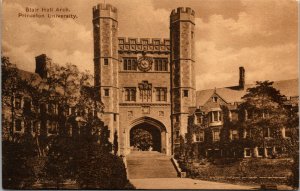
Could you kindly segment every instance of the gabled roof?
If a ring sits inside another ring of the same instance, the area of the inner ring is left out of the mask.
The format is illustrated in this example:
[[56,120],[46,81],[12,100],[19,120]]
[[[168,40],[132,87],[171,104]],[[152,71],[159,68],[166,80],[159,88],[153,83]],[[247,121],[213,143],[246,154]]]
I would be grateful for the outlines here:
[[[227,102],[227,103],[242,102],[242,97],[247,93],[247,89],[256,85],[254,84],[248,84],[247,86],[246,84],[244,89],[239,89],[239,87],[238,86],[219,88],[213,89],[201,90],[196,92],[196,103],[197,107],[202,106],[213,96],[215,92]],[[281,94],[286,96],[289,97],[298,96],[298,79],[290,79],[292,80],[287,80],[277,81],[273,83],[273,87],[280,91]]]

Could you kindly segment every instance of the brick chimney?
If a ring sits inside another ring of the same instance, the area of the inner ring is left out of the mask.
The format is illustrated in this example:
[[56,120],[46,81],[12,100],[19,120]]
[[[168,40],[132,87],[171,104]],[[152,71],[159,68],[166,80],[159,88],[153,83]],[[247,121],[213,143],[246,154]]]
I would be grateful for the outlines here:
[[245,71],[244,67],[239,67],[239,85],[240,89],[244,89],[245,85]]
[[35,58],[36,62],[36,66],[35,73],[39,74],[41,77],[42,78],[47,78],[47,71],[51,65],[52,60],[45,55],[47,54],[42,54],[36,57]]

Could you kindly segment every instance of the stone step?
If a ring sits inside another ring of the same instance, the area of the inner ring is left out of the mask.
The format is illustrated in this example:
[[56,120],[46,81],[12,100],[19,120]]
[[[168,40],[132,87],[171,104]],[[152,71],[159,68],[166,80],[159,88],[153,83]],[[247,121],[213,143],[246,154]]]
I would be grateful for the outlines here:
[[153,178],[175,178],[177,177],[177,173],[171,161],[170,157],[158,152],[153,152],[146,151],[148,152],[135,151],[130,154],[126,157],[127,159],[127,165],[129,177],[131,179]]

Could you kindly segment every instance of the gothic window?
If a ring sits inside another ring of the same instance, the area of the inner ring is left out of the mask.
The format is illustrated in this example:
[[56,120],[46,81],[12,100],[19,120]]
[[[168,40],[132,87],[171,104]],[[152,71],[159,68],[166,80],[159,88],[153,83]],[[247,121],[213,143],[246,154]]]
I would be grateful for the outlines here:
[[188,97],[189,95],[189,91],[187,90],[183,90],[183,97]]
[[136,101],[136,88],[132,87],[134,88],[125,88],[125,101]]
[[213,141],[219,141],[220,139],[220,130],[213,130]]
[[124,70],[135,71],[137,70],[137,58],[123,58],[123,62]]
[[157,87],[156,90],[156,101],[167,101],[167,88]]
[[152,100],[152,84],[148,83],[148,81],[143,81],[141,84],[140,82],[138,86],[139,88],[140,96],[140,100],[143,102],[151,102]]
[[157,71],[168,71],[168,59],[166,58],[155,58],[154,61],[154,70]]

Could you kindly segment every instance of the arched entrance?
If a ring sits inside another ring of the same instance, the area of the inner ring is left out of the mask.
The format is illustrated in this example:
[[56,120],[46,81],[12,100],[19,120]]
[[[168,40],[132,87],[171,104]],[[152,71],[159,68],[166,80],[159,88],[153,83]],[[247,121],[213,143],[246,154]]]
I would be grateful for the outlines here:
[[129,139],[128,146],[132,149],[142,150],[143,151],[147,151],[151,150],[166,153],[167,144],[167,140],[166,135],[167,134],[165,126],[159,121],[155,119],[148,117],[142,117],[132,121],[130,130],[128,131]]
[[144,151],[148,151],[150,150],[157,151],[161,152],[161,133],[159,129],[152,125],[147,123],[141,123],[131,128],[130,133],[130,147],[133,148]]

